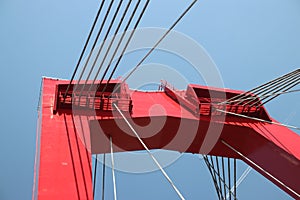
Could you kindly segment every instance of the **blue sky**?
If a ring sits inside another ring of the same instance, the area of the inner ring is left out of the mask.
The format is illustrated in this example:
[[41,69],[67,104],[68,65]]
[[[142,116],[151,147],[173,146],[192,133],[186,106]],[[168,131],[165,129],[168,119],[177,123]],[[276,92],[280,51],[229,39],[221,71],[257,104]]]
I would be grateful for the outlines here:
[[[0,5],[0,51],[2,96],[0,105],[2,113],[1,117],[0,164],[0,199],[31,199],[34,155],[35,151],[35,137],[37,114],[37,106],[41,79],[42,75],[63,78],[70,78],[98,6],[98,2],[94,0],[89,1],[69,0],[60,1],[30,0],[26,1],[16,0],[1,0]],[[187,35],[195,40],[205,48],[216,64],[222,76],[225,86],[229,88],[247,90],[269,80],[300,67],[300,2],[296,0],[269,0],[261,1],[257,0],[247,1],[227,0],[223,1],[209,0],[204,0],[199,2],[175,29]],[[192,155],[185,155],[173,165],[166,169],[187,199],[196,199],[200,197],[207,199],[215,199],[211,182],[207,185],[208,173],[199,159]],[[177,196],[159,172],[140,175],[117,172],[117,182],[120,195],[120,199],[138,199],[145,195],[145,199],[173,199]],[[167,28],[190,2],[177,0],[167,0],[163,1],[153,0],[140,27],[158,27]],[[289,197],[253,170],[239,188],[239,199],[291,199]],[[299,117],[300,106],[298,93],[282,97],[267,105],[270,114],[280,121],[300,126]],[[108,172],[107,195],[112,195]],[[133,186],[128,187],[129,182]]]

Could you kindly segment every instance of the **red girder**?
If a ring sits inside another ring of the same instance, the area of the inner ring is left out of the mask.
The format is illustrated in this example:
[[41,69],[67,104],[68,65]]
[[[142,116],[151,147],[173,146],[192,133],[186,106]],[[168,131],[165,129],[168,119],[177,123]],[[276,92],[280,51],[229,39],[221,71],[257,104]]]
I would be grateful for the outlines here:
[[[300,136],[285,127],[274,124],[222,113],[218,109],[232,112],[252,117],[256,117],[270,122],[275,120],[271,119],[263,107],[258,108],[244,107],[233,105],[222,105],[218,104],[226,99],[241,93],[241,91],[205,87],[196,85],[189,85],[186,91],[174,90],[164,82],[162,86],[163,91],[151,92],[145,92],[129,90],[126,84],[122,84],[118,93],[110,99],[97,93],[93,96],[87,96],[76,103],[76,95],[70,96],[68,101],[65,102],[59,97],[68,81],[43,78],[42,107],[42,124],[40,144],[40,160],[38,190],[38,199],[53,199],[59,196],[60,199],[92,198],[91,153],[109,153],[109,136],[113,139],[115,151],[126,151],[143,150],[143,148],[124,120],[112,105],[113,102],[118,106],[146,144],[151,149],[165,149],[177,151],[215,155],[241,159],[251,166],[279,187],[295,198],[299,198],[300,190]],[[113,86],[105,92],[112,92]],[[121,84],[117,81],[113,81],[114,85]],[[75,176],[77,180],[75,184]]]

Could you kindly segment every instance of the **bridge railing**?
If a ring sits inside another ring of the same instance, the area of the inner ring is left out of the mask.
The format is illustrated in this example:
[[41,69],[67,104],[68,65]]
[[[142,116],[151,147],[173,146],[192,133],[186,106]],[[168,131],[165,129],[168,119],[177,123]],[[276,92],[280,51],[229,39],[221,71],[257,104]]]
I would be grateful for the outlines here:
[[104,92],[100,94],[96,93],[88,93],[77,91],[69,91],[67,95],[65,97],[65,92],[62,88],[57,90],[57,95],[55,109],[53,110],[72,109],[84,109],[100,111],[111,111],[115,109],[113,105],[113,103],[117,105],[122,111],[127,111],[132,112],[133,106],[132,101],[129,94],[119,93]]
[[183,106],[197,116],[222,115],[229,115],[232,113],[249,116],[254,117],[263,118],[269,120],[268,116],[263,107],[259,107],[247,105],[231,104],[220,104],[227,99],[211,98],[187,95],[185,90],[179,90],[167,82],[162,80],[160,88],[163,89],[166,94],[171,98]]

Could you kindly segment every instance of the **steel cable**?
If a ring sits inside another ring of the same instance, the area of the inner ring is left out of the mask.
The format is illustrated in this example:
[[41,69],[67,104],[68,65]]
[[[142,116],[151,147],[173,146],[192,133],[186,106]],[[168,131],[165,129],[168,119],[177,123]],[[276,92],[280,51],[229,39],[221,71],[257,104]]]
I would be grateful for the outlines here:
[[[147,8],[150,1],[148,0],[147,0],[143,7],[142,11],[139,16],[129,37],[123,49],[121,54],[116,62],[114,67],[108,79],[106,84],[103,88],[101,92],[101,96],[105,90],[106,89],[120,62],[134,34],[136,29],[142,18]],[[98,87],[100,87],[101,83],[102,83],[109,68],[112,63],[117,52],[129,27],[130,23],[129,22],[128,25],[125,29],[120,39],[116,49],[115,50],[107,67],[106,70],[101,79]],[[137,9],[140,2],[140,0],[136,6],[135,11]],[[131,21],[134,15],[134,12],[130,21],[131,23]],[[98,89],[97,87],[96,91]]]
[[[299,77],[299,74],[295,74],[289,77],[284,79],[284,80],[277,83],[273,85],[269,88],[265,90],[261,91],[258,93],[255,94],[258,95],[266,95],[270,93],[270,92],[274,92],[275,89],[281,88],[285,88],[285,86],[289,84],[289,83],[294,81],[295,78]],[[249,105],[251,102],[251,106],[252,106],[258,103],[259,103],[260,99],[257,97],[253,99],[252,100],[245,103],[244,105]],[[277,90],[277,91],[281,91],[279,90],[281,89]]]
[[73,73],[70,81],[67,87],[66,91],[64,95],[64,102],[66,97],[66,96],[74,79],[80,64],[87,47],[92,34],[97,23],[98,19],[103,7],[105,0],[103,0],[102,3],[101,3],[96,16],[94,20],[93,24],[91,28],[88,36],[84,46],[77,63]]
[[[279,78],[269,82],[269,84],[263,87],[259,86],[257,88],[259,89],[254,89],[251,93],[255,95],[254,99],[258,95],[262,93],[266,93],[265,92],[270,90],[276,86],[277,85],[281,83],[286,81],[287,79],[291,78],[299,73],[296,71],[294,71],[281,77],[279,77]],[[243,102],[244,102],[244,98],[243,100],[240,101]],[[251,94],[248,95],[251,96]]]
[[[224,197],[222,194],[221,188],[220,190],[221,185],[218,185],[218,182],[216,177],[218,176],[218,179],[220,176],[220,180],[223,185],[224,188],[227,188],[228,192],[229,190],[230,199],[232,194],[234,197],[233,191],[231,191],[230,170],[230,160],[228,157],[228,174],[229,184],[226,184],[226,179],[221,177],[221,173],[220,175],[215,168],[215,167],[214,163],[209,162],[207,155],[203,155],[205,163],[209,170],[213,180],[217,194],[220,200],[221,199],[225,199],[225,195]],[[225,165],[224,167],[222,170],[226,171],[225,170]],[[225,178],[225,173],[223,175]],[[212,157],[211,155],[210,157]]]
[[110,137],[110,142],[111,158],[111,162],[112,168],[111,166],[112,171],[113,187],[114,196],[114,200],[117,200],[117,193],[116,184],[115,175],[114,158],[113,145],[112,141],[112,137]]
[[[123,84],[137,69],[146,59],[157,47],[166,37],[181,20],[188,12],[198,0],[194,0],[185,10],[177,19],[163,35],[155,44],[148,52],[140,61],[129,73],[122,81]],[[113,92],[112,93],[116,92],[120,87],[120,84],[115,87]]]
[[[117,34],[123,22],[129,8],[132,1],[130,1],[132,0],[128,1],[127,5],[117,26],[113,35],[113,37],[105,53],[104,57],[103,57],[100,65],[97,70],[95,77],[90,87],[87,92],[88,93],[93,85],[96,79],[109,52],[111,48]],[[84,85],[86,85],[92,73],[93,72],[99,57],[103,49],[103,47],[106,42],[108,36],[110,32],[118,13],[121,5],[122,3],[122,1],[120,1],[120,2],[111,23],[109,27],[102,43],[95,59],[90,70],[86,79]],[[82,87],[79,96],[81,96],[84,89],[84,87]]]
[[170,184],[173,188],[181,200],[185,200],[185,199],[181,193],[178,189],[165,171],[157,160],[153,155],[147,146],[136,131],[126,118],[117,105],[113,103],[113,105],[124,120],[130,129],[134,134],[144,148],[152,159],[157,166],[165,177]]
[[[79,84],[85,72],[86,68],[93,53],[93,51],[96,45],[100,35],[102,31],[108,17],[111,9],[114,2],[114,0],[112,0],[110,3],[105,16],[98,33],[92,49],[88,56],[87,61],[86,61],[82,71],[77,82]],[[113,25],[120,8],[123,1],[121,0],[120,1],[113,15],[113,17],[110,22],[108,29],[107,29],[102,43],[101,44],[93,63],[92,68],[93,70],[93,68],[96,63],[101,52],[105,42],[108,36]],[[84,86],[81,89],[79,99],[80,101],[81,94],[84,89],[86,84],[88,80],[86,78]]]
[[203,156],[203,157],[206,165],[208,169],[213,180],[213,181],[216,191],[217,194],[219,199],[221,199],[220,193],[216,178],[215,177],[211,168],[210,164],[206,155]]
[[105,165],[106,161],[106,155],[104,152],[103,157],[103,163],[102,168],[103,166],[102,171],[102,200],[106,199],[105,198],[105,175],[106,163]]
[[[285,90],[281,91],[282,92],[286,92],[290,89],[294,87],[300,83],[299,79],[300,81],[299,77],[295,82],[293,82],[288,85],[286,85],[290,87],[281,88]],[[276,95],[267,100],[263,102],[263,100],[267,99],[265,98],[264,98],[261,100],[262,102],[261,106],[262,105],[263,105],[267,103],[280,95],[281,94],[276,94]],[[279,92],[277,91],[279,90],[275,91],[275,93]]]
[[295,74],[298,74],[300,71],[298,68],[297,70],[295,70],[278,78],[275,79],[261,85],[250,90],[233,97],[223,102],[219,103],[220,105],[225,104],[231,103],[232,101],[236,102],[237,101],[243,101],[244,97],[245,98],[253,97],[254,96],[250,94],[256,94],[254,93],[263,90],[284,79]]
[[96,188],[96,184],[97,170],[98,169],[97,166],[98,158],[98,154],[96,154],[95,162],[94,167],[93,183],[93,199],[95,196]]

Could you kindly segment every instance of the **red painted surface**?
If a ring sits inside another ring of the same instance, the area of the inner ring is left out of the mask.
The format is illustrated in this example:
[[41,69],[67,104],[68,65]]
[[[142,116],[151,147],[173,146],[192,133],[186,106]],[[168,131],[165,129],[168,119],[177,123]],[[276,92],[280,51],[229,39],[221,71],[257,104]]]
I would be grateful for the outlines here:
[[[243,160],[279,187],[295,198],[300,192],[300,137],[295,133],[285,127],[230,115],[226,115],[214,109],[217,108],[249,116],[257,117],[266,120],[273,121],[263,107],[256,109],[233,106],[218,107],[217,103],[241,93],[241,91],[205,87],[196,85],[189,85],[187,90],[174,90],[164,84],[163,91],[151,92],[145,92],[129,90],[127,85],[121,85],[120,90],[112,99],[107,99],[107,96],[96,93],[96,97],[91,98],[87,95],[71,108],[71,101],[64,104],[55,93],[59,93],[57,85],[65,84],[69,82],[45,78],[43,82],[42,119],[40,162],[38,195],[39,199],[92,199],[91,167],[90,160],[91,153],[102,153],[109,152],[109,137],[112,137],[115,146],[113,151],[125,151],[144,150],[141,145],[125,122],[111,104],[116,103],[150,149],[165,149],[183,152],[200,153],[238,158]],[[222,140],[252,161],[245,159],[223,144]],[[208,96],[208,89],[214,97]],[[109,89],[105,92],[109,93],[113,89]],[[95,104],[90,102],[95,98]],[[76,185],[75,176],[78,180]],[[120,84],[116,80],[115,84]]]
[[[42,111],[41,129],[40,138],[40,158],[38,178],[37,198],[42,200],[65,199],[92,199],[91,162],[91,155],[87,150],[74,127],[74,122],[73,117],[69,113],[58,115],[53,114],[53,110],[55,95],[56,85],[63,82],[51,79],[45,78],[43,80],[42,97],[42,101],[41,105]],[[86,138],[88,143],[90,141]]]

